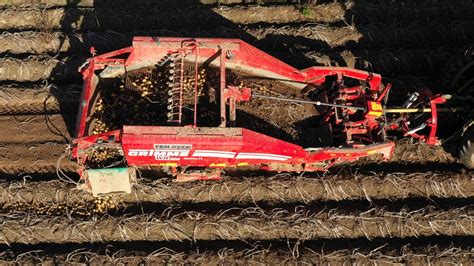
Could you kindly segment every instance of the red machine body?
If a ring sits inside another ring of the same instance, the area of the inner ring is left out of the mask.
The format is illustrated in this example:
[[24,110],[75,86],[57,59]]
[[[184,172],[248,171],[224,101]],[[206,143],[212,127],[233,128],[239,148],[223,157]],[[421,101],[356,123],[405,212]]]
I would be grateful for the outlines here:
[[[217,178],[219,170],[229,168],[255,168],[281,172],[324,171],[334,164],[353,161],[360,158],[377,154],[382,154],[383,159],[389,159],[392,155],[395,144],[385,139],[383,103],[390,86],[384,87],[381,83],[381,75],[343,67],[315,67],[299,70],[240,40],[234,39],[168,38],[135,37],[132,46],[91,58],[80,70],[84,78],[84,85],[77,123],[77,136],[72,145],[72,158],[84,166],[81,173],[87,168],[89,149],[99,146],[107,146],[116,147],[121,150],[128,166],[145,167],[156,167],[168,170],[179,177],[187,169],[216,169],[210,174],[195,176],[181,176],[183,180],[208,179]],[[139,126],[125,125],[119,129],[94,135],[89,134],[87,129],[98,81],[106,75],[123,75],[128,71],[155,64],[169,55],[197,66],[205,63],[220,69],[220,124],[215,127],[200,127],[196,117],[199,109],[195,95],[194,123],[189,125],[182,124],[182,102],[179,97],[179,83],[176,88],[178,99],[169,116],[174,125]],[[324,117],[327,124],[331,126],[334,138],[340,140],[341,145],[337,147],[312,147],[306,148],[243,128],[232,127],[235,121],[235,105],[240,101],[248,101],[252,96],[251,88],[240,88],[235,84],[226,84],[225,74],[228,69],[241,71],[257,76],[278,80],[300,89],[309,85],[317,87],[326,82],[327,76],[335,79],[333,89],[326,92],[330,101],[319,104],[326,105],[329,110]],[[347,78],[358,81],[362,84],[347,88],[343,81]]]

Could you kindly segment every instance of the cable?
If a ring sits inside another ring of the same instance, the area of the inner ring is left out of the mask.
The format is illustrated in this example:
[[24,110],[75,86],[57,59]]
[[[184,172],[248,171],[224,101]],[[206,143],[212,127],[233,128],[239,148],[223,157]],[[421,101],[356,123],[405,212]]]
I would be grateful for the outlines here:
[[71,178],[61,169],[60,164],[61,160],[70,154],[70,145],[68,145],[63,153],[59,157],[56,164],[56,173],[59,179],[64,182],[74,184],[77,186],[81,185],[80,184]]

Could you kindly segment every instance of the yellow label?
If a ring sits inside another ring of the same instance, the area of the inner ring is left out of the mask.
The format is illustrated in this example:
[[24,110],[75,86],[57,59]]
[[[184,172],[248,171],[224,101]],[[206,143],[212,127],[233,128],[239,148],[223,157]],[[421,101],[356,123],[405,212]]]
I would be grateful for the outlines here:
[[238,166],[247,166],[248,164],[248,162],[241,162],[236,165]]
[[177,163],[160,163],[160,166],[177,166]]
[[368,156],[369,155],[377,153],[377,150],[369,150],[371,151],[367,151]]
[[208,166],[213,167],[224,167],[227,165],[224,163],[212,163]]
[[371,110],[376,111],[382,111],[382,105],[380,103],[376,102],[370,102],[371,106]]
[[371,116],[379,117],[383,114],[382,113],[381,111],[377,111],[373,112],[375,111],[371,111],[367,114]]

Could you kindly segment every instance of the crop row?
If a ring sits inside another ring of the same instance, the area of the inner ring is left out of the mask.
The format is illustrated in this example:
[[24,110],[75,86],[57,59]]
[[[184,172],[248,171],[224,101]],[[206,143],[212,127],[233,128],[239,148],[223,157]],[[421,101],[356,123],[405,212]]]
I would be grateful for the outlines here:
[[2,225],[0,229],[0,241],[9,244],[16,243],[27,244],[50,243],[86,243],[120,241],[162,241],[233,240],[271,240],[288,239],[307,240],[323,238],[340,238],[413,237],[442,235],[451,236],[465,236],[474,234],[474,218],[471,207],[442,210],[420,209],[412,211],[403,210],[396,212],[375,208],[362,212],[348,212],[336,209],[315,213],[303,208],[290,211],[281,209],[265,210],[258,208],[238,208],[224,209],[216,213],[188,211],[174,213],[171,208],[160,214],[149,214],[130,216],[104,216],[85,220],[63,216],[35,215],[30,213],[2,214],[0,218]]
[[73,264],[77,263],[93,265],[118,264],[136,265],[141,264],[205,264],[212,265],[231,264],[236,265],[263,264],[280,265],[311,264],[344,265],[348,264],[363,265],[381,265],[397,264],[420,265],[441,265],[454,264],[459,265],[471,263],[474,258],[474,252],[468,248],[455,246],[443,248],[434,246],[404,246],[400,249],[392,249],[381,246],[373,249],[359,248],[355,247],[346,249],[334,250],[326,248],[313,249],[302,244],[294,247],[282,248],[269,248],[263,245],[256,244],[247,248],[240,248],[226,247],[215,250],[200,250],[182,251],[163,247],[150,252],[123,249],[116,251],[103,251],[96,248],[81,248],[68,252],[64,250],[53,254],[38,250],[33,250],[24,252],[20,251],[7,250],[0,253],[0,263],[16,265],[17,264]]
[[[161,204],[202,203],[208,202],[250,204],[261,202],[286,203],[325,201],[358,200],[366,200],[371,201],[385,199],[393,200],[411,198],[470,198],[474,197],[473,175],[452,173],[397,173],[378,174],[369,172],[350,175],[327,174],[321,177],[298,177],[293,175],[283,174],[272,176],[226,178],[220,182],[198,183],[194,182],[185,184],[172,182],[170,178],[146,179],[141,179],[134,185],[132,194],[116,196],[115,200],[126,205],[132,205],[141,202]],[[66,211],[73,211],[84,202],[93,202],[92,196],[75,185],[56,180],[41,182],[25,181],[0,182],[0,205],[5,208],[14,209],[21,205],[33,210],[39,207],[52,209],[62,205]]]

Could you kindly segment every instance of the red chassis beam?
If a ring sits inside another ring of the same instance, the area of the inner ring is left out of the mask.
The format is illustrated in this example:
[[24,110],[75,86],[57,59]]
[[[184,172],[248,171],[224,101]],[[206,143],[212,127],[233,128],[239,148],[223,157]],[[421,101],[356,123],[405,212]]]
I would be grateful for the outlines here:
[[335,164],[354,161],[360,158],[382,153],[383,159],[389,159],[392,155],[395,144],[391,142],[369,145],[356,148],[328,148],[308,149],[249,130],[241,128],[204,128],[182,127],[140,126],[124,126],[122,130],[117,130],[76,140],[78,151],[78,160],[83,163],[87,160],[85,151],[97,143],[108,143],[112,145],[119,145],[122,149],[129,166],[190,167],[219,168],[257,167],[266,170],[283,172],[324,171]]

